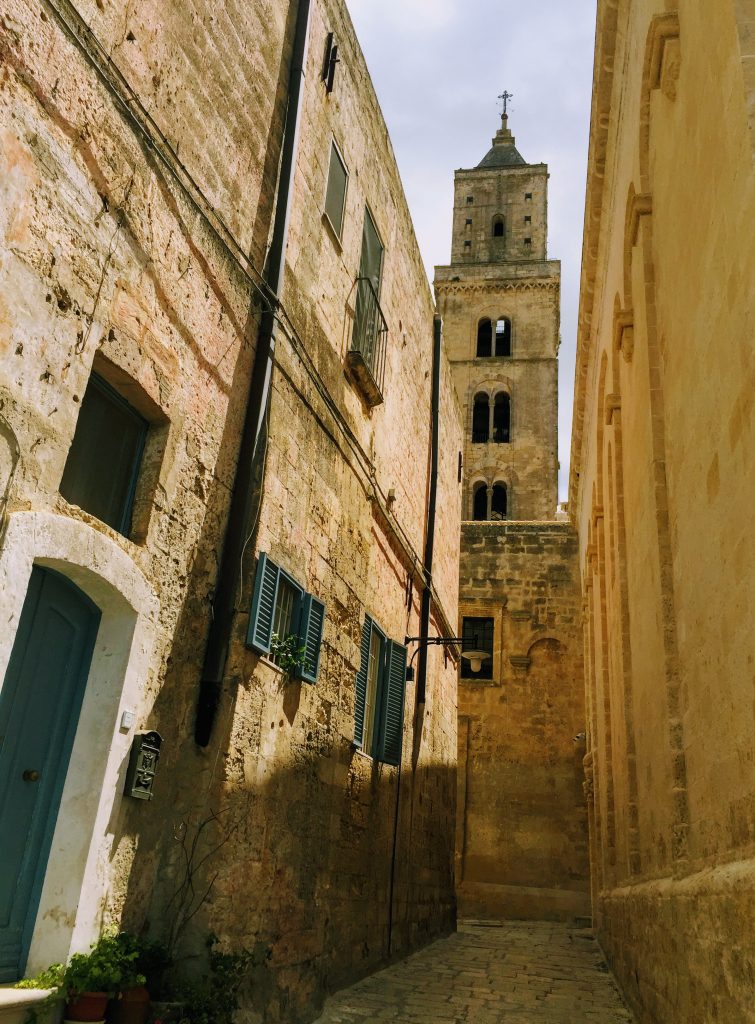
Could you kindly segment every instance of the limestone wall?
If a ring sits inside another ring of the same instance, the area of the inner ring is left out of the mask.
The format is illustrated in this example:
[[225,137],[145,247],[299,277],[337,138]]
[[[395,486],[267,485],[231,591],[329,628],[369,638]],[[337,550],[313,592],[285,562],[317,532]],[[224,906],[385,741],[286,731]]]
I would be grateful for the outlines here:
[[[202,751],[192,742],[197,688],[258,322],[257,283],[270,230],[293,21],[284,5],[81,4],[77,11],[60,1],[53,8],[12,0],[1,14],[0,359],[3,422],[0,495],[8,482],[10,516],[39,508],[79,523],[122,553],[157,604],[133,611],[156,619],[150,652],[140,651],[136,729],[157,728],[165,737],[154,802],[142,805],[120,799],[127,742],[117,731],[118,700],[104,712],[117,752],[90,845],[83,853],[90,883],[85,927],[51,898],[39,934],[60,927],[39,958],[56,959],[87,945],[104,919],[160,935],[169,926],[182,876],[182,842],[216,814],[203,837],[222,846],[196,878],[213,888],[184,936],[183,951],[199,952],[210,929],[230,948],[256,948],[262,960],[244,998],[255,1019],[301,1021],[314,1016],[326,992],[452,927],[457,671],[438,648],[430,653],[427,704],[417,709],[411,684],[407,692],[402,773],[354,750],[354,686],[362,621],[367,611],[394,641],[417,633],[428,485],[433,305],[384,123],[344,5],[331,0],[313,6],[283,297],[285,328],[278,331],[262,509],[245,553],[227,677],[211,746]],[[121,536],[61,498],[58,489],[84,388],[93,366],[152,423],[131,538]],[[292,682],[244,644],[257,553],[265,551],[327,605],[320,675],[316,686]],[[388,325],[385,403],[370,411],[343,370],[353,319],[365,203],[386,246],[380,300]],[[432,633],[455,631],[458,580],[460,423],[449,368],[441,372],[441,448]],[[322,220],[332,136],[350,170],[343,233],[339,242]],[[328,96],[319,74],[328,31],[335,32],[340,56],[334,92]],[[105,546],[81,542],[81,557],[95,574]],[[21,455],[12,481],[16,439]]]
[[488,616],[494,619],[494,655],[491,680],[459,680],[459,815],[456,852],[459,914],[466,917],[568,920],[589,913],[589,875],[586,810],[582,785],[584,710],[582,691],[582,643],[576,535],[568,523],[467,523],[463,525],[459,615]]
[[[589,746],[587,767],[595,782],[590,817],[595,904],[599,932],[623,986],[645,1022],[749,1020],[752,989],[755,764],[752,713],[752,631],[748,610],[753,603],[751,508],[755,494],[749,456],[752,446],[752,286],[755,252],[751,233],[740,229],[752,219],[755,190],[748,120],[748,88],[742,65],[747,25],[740,5],[724,4],[712,22],[697,4],[683,0],[673,12],[652,3],[599,4],[570,501],[578,522],[587,619]],[[718,101],[705,89],[716,80]]]

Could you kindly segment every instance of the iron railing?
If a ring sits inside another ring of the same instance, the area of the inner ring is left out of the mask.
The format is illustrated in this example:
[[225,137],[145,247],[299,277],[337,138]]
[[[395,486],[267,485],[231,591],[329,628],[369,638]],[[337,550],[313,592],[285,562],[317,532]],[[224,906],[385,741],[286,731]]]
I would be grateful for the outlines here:
[[356,355],[367,371],[380,395],[381,402],[384,382],[388,326],[379,304],[378,297],[371,280],[366,277],[359,277],[356,283],[356,300],[354,324],[350,355]]

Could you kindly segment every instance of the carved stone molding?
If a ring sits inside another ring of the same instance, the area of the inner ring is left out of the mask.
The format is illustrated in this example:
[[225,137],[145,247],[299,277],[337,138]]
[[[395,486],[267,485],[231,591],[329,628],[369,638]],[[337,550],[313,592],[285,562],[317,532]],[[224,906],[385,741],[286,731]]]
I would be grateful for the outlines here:
[[636,245],[639,228],[640,218],[644,216],[648,216],[652,214],[652,198],[650,194],[635,194],[631,198],[628,214],[628,235],[629,241],[632,246]]
[[438,294],[482,294],[491,292],[514,291],[551,291],[558,292],[560,285],[558,281],[535,282],[529,281],[436,281],[435,288]]
[[613,394],[608,394],[605,399],[604,416],[605,425],[612,425],[615,412],[620,410],[621,406],[621,400],[619,395]]
[[530,667],[531,659],[529,655],[511,655],[509,659],[510,662],[515,671],[522,673],[526,673]]
[[614,320],[614,334],[613,338],[614,350],[621,351],[622,355],[627,362],[631,362],[633,354],[634,344],[633,334],[634,318],[633,310],[623,310],[616,313]]
[[660,88],[664,95],[673,102],[676,98],[676,92],[681,60],[679,16],[677,12],[666,12],[654,18],[649,31],[648,45],[650,49],[650,89],[654,90]]

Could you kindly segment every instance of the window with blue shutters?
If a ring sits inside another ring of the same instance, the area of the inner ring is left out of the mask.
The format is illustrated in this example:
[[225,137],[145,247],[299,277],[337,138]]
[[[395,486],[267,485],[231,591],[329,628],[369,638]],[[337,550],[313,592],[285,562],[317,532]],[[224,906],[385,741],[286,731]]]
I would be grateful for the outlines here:
[[315,683],[318,677],[325,617],[325,606],[322,601],[307,592],[287,573],[270,559],[265,552],[259,554],[246,641],[246,645],[260,654],[268,656],[272,661],[277,662],[273,647],[274,636],[284,640],[289,637],[296,638],[296,648],[302,652],[299,666],[293,674],[307,682]]
[[365,615],[360,646],[360,665],[355,684],[355,745],[374,758],[393,765],[400,764],[403,736],[403,721],[405,697],[407,652],[404,646],[388,639],[369,615]]

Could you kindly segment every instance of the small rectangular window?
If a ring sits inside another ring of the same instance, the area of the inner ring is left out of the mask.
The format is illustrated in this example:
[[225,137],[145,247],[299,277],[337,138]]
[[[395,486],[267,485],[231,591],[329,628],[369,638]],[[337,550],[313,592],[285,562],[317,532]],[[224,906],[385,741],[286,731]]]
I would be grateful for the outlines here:
[[292,638],[290,653],[299,658],[292,674],[311,683],[317,682],[325,616],[325,605],[318,599],[304,591],[294,579],[278,566],[264,553],[260,553],[258,562],[246,641],[246,645],[281,666],[282,658],[279,642]]
[[471,240],[465,240],[464,243],[464,248],[471,248]]
[[[494,627],[494,622],[492,618],[475,617],[464,617],[462,627],[462,639],[461,678],[489,680],[493,679]],[[466,657],[465,654],[470,654],[474,657]]]
[[472,220],[471,218],[467,218],[465,221],[465,225],[467,226],[471,226],[472,224]]
[[466,197],[466,203],[469,204],[473,204],[474,202],[474,198],[471,194]]
[[524,220],[525,224],[530,224],[532,219],[530,215],[525,215]]
[[148,429],[148,422],[138,413],[99,376],[92,373],[84,395],[60,486],[60,493],[69,502],[77,505],[123,535],[129,535],[135,490]]
[[532,199],[532,194],[531,192],[527,192],[524,197],[526,201],[531,201]]
[[340,240],[342,229],[348,178],[348,173],[334,141],[331,145],[330,163],[325,204],[325,212],[336,235]]
[[532,241],[531,237],[525,237],[524,240],[524,244],[527,245],[531,245]]

